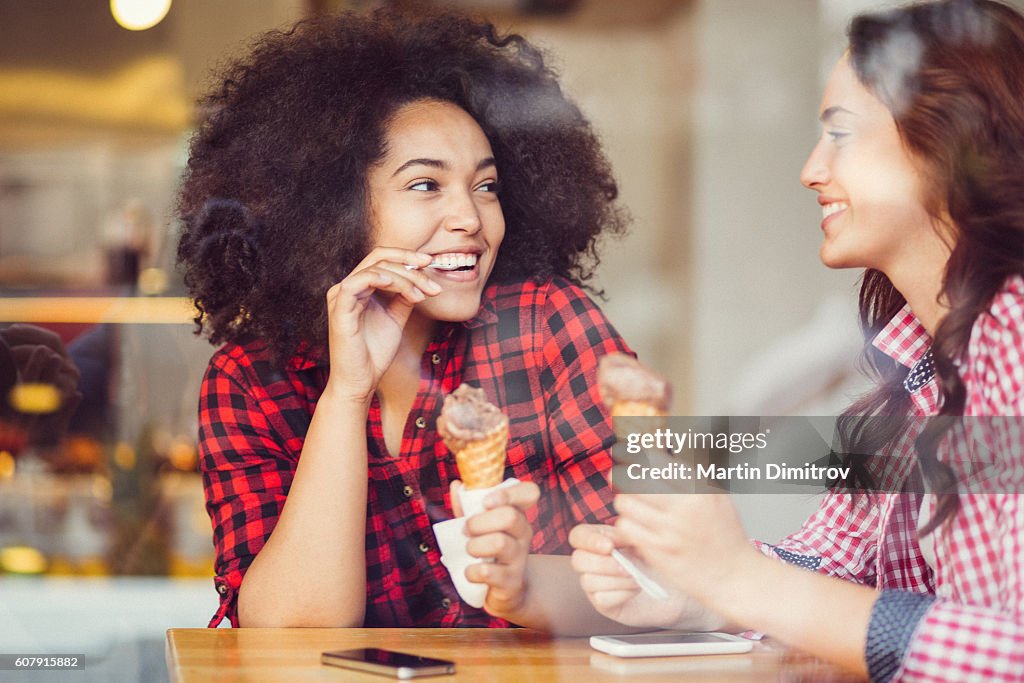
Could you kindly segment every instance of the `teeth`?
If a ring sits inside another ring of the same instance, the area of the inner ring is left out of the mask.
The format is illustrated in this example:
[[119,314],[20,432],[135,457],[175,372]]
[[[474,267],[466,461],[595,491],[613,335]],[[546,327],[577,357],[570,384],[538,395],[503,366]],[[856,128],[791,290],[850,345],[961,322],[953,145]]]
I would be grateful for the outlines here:
[[454,270],[465,267],[472,267],[476,265],[478,258],[477,254],[459,253],[446,253],[435,256],[429,267],[440,270]]
[[828,204],[822,206],[823,219],[848,208],[848,204],[845,202],[837,202]]

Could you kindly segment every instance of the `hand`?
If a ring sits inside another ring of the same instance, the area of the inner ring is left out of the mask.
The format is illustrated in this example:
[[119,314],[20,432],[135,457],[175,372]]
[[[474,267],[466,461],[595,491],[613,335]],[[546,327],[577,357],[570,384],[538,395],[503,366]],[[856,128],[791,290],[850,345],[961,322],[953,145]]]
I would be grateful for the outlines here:
[[[473,557],[493,559],[492,563],[477,563],[466,568],[467,580],[489,585],[484,607],[487,612],[496,616],[512,615],[525,603],[527,590],[526,567],[533,530],[524,514],[537,503],[540,493],[539,487],[533,482],[521,482],[512,486],[491,493],[484,501],[485,511],[467,519],[465,532],[469,538],[466,549]],[[457,494],[462,482],[452,482],[453,509],[458,517],[462,513]]]
[[726,494],[653,495],[649,494],[619,494],[614,503],[619,516],[614,526],[620,540],[634,548],[637,555],[649,566],[675,588],[693,596],[712,609],[716,608],[716,600],[729,593],[731,587],[748,580],[743,574],[744,569],[756,563],[750,560],[762,557],[748,542],[732,502]]
[[660,628],[678,627],[689,605],[685,597],[671,590],[669,601],[658,600],[646,594],[622,566],[611,556],[611,552],[621,540],[614,527],[606,525],[579,524],[570,531],[569,540],[574,549],[572,556],[572,567],[580,575],[580,584],[588,599],[599,613],[613,620],[629,626]]
[[421,269],[431,263],[432,255],[403,249],[379,247],[373,249],[347,277],[327,290],[327,301],[331,373],[325,393],[368,402],[382,376],[395,358],[405,325],[415,305],[440,293],[441,287],[421,270],[409,270],[405,265],[414,265]]

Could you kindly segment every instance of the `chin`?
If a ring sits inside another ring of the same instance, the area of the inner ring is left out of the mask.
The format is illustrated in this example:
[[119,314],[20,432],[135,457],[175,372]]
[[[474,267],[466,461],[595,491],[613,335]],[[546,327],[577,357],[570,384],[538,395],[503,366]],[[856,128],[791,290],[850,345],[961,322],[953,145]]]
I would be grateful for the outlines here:
[[860,263],[831,246],[827,242],[821,245],[819,252],[819,257],[822,263],[827,267],[831,269],[844,269],[862,267],[864,265]]
[[475,317],[480,310],[480,295],[473,297],[462,296],[446,300],[433,300],[420,307],[422,313],[432,319],[443,322],[465,322]]

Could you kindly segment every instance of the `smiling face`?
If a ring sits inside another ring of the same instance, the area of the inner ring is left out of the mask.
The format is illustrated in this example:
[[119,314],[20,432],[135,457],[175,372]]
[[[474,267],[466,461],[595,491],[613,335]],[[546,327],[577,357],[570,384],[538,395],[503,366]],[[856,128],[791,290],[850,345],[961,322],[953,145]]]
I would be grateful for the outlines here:
[[386,132],[386,151],[383,159],[367,172],[373,246],[397,247],[433,254],[434,262],[423,271],[443,289],[441,293],[417,305],[414,314],[434,320],[460,322],[472,318],[479,311],[481,293],[494,266],[506,226],[497,194],[498,175],[490,145],[480,126],[466,111],[451,103],[423,99],[401,107],[391,119]]
[[820,108],[823,133],[802,170],[801,183],[819,193],[818,203],[822,206],[824,241],[820,249],[821,261],[831,268],[861,267],[881,270],[891,277],[903,264],[912,262],[923,241],[932,243],[936,236],[933,222],[924,205],[924,181],[902,142],[893,117],[885,105],[860,83],[845,55],[838,63],[830,76]]

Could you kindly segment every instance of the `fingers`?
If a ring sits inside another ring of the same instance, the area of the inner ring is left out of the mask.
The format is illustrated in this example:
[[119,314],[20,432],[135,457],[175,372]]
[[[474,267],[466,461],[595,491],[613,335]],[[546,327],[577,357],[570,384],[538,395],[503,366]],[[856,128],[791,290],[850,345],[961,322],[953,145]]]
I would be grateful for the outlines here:
[[621,516],[615,522],[616,529],[640,552],[642,557],[656,548],[661,548],[665,543],[664,534],[652,530],[648,527],[635,521],[629,517]]
[[[492,589],[498,589],[504,593],[512,595],[521,593],[525,584],[522,568],[492,563],[477,563],[468,566],[465,570],[465,575],[468,580],[475,583],[483,583],[489,585]],[[488,599],[492,599],[489,594]]]
[[627,576],[623,577],[592,574],[584,574],[579,577],[581,587],[587,594],[607,592],[615,592],[619,591],[624,592],[635,593],[639,591],[640,587],[632,577]]
[[498,490],[488,495],[484,502],[485,509],[494,509],[508,505],[525,512],[536,504],[540,496],[540,490],[537,484],[533,482],[520,482],[515,485]]
[[377,291],[390,293],[399,296],[411,306],[428,298],[407,275],[380,267],[374,266],[352,274],[328,290],[327,299],[329,311],[339,307],[343,313],[355,313],[364,306],[367,299]]
[[522,512],[512,506],[505,506],[493,510],[489,510],[469,518],[466,523],[465,532],[470,538],[467,544],[467,551],[473,556],[483,558],[491,558],[504,563],[511,563],[525,557],[528,552],[532,534],[532,528]]
[[571,556],[571,565],[578,574],[589,574],[616,577],[629,577],[628,573],[619,562],[609,555],[603,554],[596,554],[583,550],[575,550]]
[[431,278],[422,270],[411,270],[402,265],[395,264],[391,262],[382,261],[373,267],[382,271],[392,273],[398,279],[406,279],[418,290],[428,295],[435,295],[441,292],[441,286]]
[[352,273],[358,272],[373,265],[386,261],[390,261],[403,267],[407,265],[419,268],[424,268],[432,262],[433,256],[424,252],[392,247],[374,247],[362,261],[353,268]]
[[454,517],[460,517],[464,514],[459,497],[459,492],[463,486],[461,480],[453,480],[450,485],[450,498]]
[[620,607],[631,600],[635,598],[642,592],[638,586],[635,590],[606,591],[600,592],[588,593],[588,597],[594,607],[600,611],[610,611]]
[[670,527],[666,523],[666,515],[660,510],[652,506],[646,496],[620,494],[616,496],[614,503],[615,509],[620,514],[614,525],[618,533],[632,545],[642,551],[649,551],[662,545],[665,541],[665,530]]
[[[377,247],[372,250],[351,272],[340,284],[349,283],[349,287],[343,289],[339,288],[339,292],[346,291],[360,299],[372,293],[373,284],[378,284],[376,288],[402,295],[409,303],[414,304],[425,299],[427,295],[434,295],[440,292],[441,287],[422,270],[434,259],[430,254],[392,247]],[[331,303],[333,298],[329,289],[327,302]]]
[[490,510],[471,516],[467,521],[465,529],[468,536],[475,536],[498,532],[508,533],[517,536],[532,537],[532,530],[523,512],[515,507],[506,505],[502,507]]
[[629,503],[636,503],[642,505],[651,510],[665,511],[669,511],[672,507],[680,502],[682,498],[680,495],[652,494],[619,494],[617,497]]
[[615,547],[624,545],[615,528],[604,524],[579,524],[570,531],[569,538],[570,545],[576,549],[607,556]]
[[469,539],[466,545],[466,549],[469,554],[480,559],[491,559],[503,565],[514,565],[518,566],[523,564],[528,553],[528,538],[525,542],[521,539],[502,533],[493,533],[480,536],[476,536]]
[[[632,522],[645,527],[652,528],[665,527],[666,515],[664,510],[655,506],[645,496],[620,494],[616,496],[614,503],[615,509],[620,515],[620,520],[623,516]],[[617,523],[616,528],[621,528]]]

